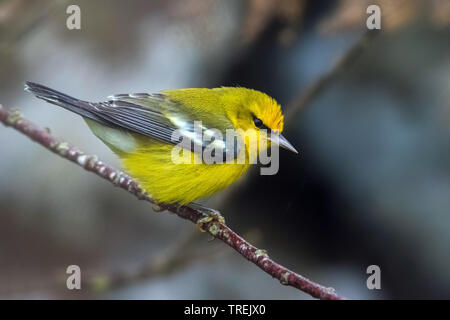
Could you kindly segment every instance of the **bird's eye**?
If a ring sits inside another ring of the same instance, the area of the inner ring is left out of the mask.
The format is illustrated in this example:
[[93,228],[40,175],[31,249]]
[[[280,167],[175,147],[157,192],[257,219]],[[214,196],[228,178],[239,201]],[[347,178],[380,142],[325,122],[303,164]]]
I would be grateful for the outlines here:
[[258,118],[255,117],[254,119],[254,123],[256,127],[261,128],[264,126],[263,121]]

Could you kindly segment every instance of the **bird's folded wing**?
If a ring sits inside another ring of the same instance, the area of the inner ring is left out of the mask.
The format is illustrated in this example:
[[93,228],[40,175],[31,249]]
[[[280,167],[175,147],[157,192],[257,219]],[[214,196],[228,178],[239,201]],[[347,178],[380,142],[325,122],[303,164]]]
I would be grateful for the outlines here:
[[[232,122],[223,117],[219,121],[212,119],[210,115],[202,117],[191,112],[190,108],[178,102],[170,100],[164,94],[154,94],[141,93],[137,94],[122,94],[111,96],[109,101],[98,103],[91,103],[91,112],[106,122],[111,124],[167,143],[177,144],[192,151],[202,151],[214,141],[215,150],[222,153],[223,159],[233,159],[237,157],[240,151],[239,142],[233,139],[232,143],[226,141],[226,129],[234,129]],[[214,124],[220,123],[220,128],[215,128]]]

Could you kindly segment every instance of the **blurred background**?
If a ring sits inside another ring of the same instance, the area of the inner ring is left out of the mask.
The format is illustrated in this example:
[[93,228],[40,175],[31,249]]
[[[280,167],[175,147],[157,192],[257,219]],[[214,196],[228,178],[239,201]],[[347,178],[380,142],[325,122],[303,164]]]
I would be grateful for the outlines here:
[[[0,103],[9,108],[19,108],[29,120],[51,129],[52,134],[117,167],[118,161],[108,148],[92,135],[80,117],[42,101],[23,91],[24,80],[39,82],[84,100],[99,101],[114,93],[155,92],[165,89],[191,87],[244,86],[264,91],[276,99],[288,113],[287,137],[300,152],[300,156],[281,151],[280,170],[276,176],[260,176],[255,169],[233,187],[207,200],[206,204],[221,211],[231,228],[261,248],[265,248],[276,261],[321,284],[334,287],[340,295],[356,299],[450,298],[450,4],[450,0],[315,1],[295,0],[74,1],[1,0],[0,5]],[[0,125],[0,298],[217,299],[310,299],[305,293],[283,286],[221,242],[201,232],[193,224],[166,213],[154,213],[152,207],[69,162],[57,157],[17,132]],[[356,53],[349,55],[366,32],[367,6],[376,3],[382,8],[381,33],[366,39]],[[83,279],[82,290],[67,291],[65,284],[67,265],[80,265]],[[366,289],[366,268],[373,264],[381,267],[381,290]],[[69,30],[66,26],[68,4],[77,4],[81,10],[81,30]],[[323,84],[305,104],[305,94],[318,86]],[[342,68],[335,68],[343,56],[349,58]]]

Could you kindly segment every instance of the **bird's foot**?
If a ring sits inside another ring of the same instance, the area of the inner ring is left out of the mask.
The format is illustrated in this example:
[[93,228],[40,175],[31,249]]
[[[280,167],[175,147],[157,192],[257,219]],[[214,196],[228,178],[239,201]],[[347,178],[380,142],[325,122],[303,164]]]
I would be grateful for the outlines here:
[[157,213],[163,212],[163,211],[167,210],[167,209],[157,204],[154,204],[153,207],[153,211]]
[[211,208],[209,208],[197,203],[190,203],[188,206],[195,210],[200,212],[201,214],[202,212],[203,217],[198,220],[197,223],[198,228],[203,232],[205,232],[204,225],[212,221],[216,221],[224,225],[226,224],[225,219],[220,213],[219,211]]

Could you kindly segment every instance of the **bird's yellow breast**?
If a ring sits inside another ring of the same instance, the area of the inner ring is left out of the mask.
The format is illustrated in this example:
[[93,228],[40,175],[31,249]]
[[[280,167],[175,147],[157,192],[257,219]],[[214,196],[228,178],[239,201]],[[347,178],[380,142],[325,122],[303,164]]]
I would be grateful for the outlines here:
[[[165,203],[171,203],[186,204],[200,198],[208,196],[228,186],[237,180],[249,167],[249,163],[241,164],[194,164],[177,164],[173,162],[172,155],[173,145],[165,144],[149,138],[137,138],[137,149],[133,153],[119,154],[124,168],[131,176],[135,178],[143,189],[157,201]],[[189,151],[184,151],[189,153],[191,157],[198,157]]]

